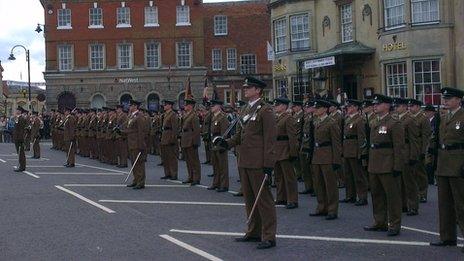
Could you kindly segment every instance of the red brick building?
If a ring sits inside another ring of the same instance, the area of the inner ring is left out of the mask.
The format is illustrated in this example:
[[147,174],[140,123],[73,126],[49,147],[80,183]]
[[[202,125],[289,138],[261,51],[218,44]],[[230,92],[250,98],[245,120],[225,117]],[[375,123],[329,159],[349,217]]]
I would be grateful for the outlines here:
[[[245,74],[251,74],[268,81],[272,78],[271,64],[266,58],[266,43],[270,40],[269,23],[269,15],[267,11],[267,1],[248,1],[236,3],[220,3],[212,4],[204,3],[200,0],[140,0],[124,1],[104,0],[92,1],[84,0],[78,1],[40,0],[44,8],[45,16],[46,64],[45,78],[47,85],[47,103],[49,108],[66,105],[82,107],[114,106],[131,98],[142,101],[151,109],[157,109],[160,100],[166,98],[182,100],[185,86],[189,77],[194,96],[200,101],[206,77],[221,89],[220,96],[231,94],[225,90],[237,87]],[[219,57],[216,50],[214,64],[212,57],[214,49],[221,49],[221,69],[218,65]],[[235,59],[232,55],[234,51],[230,51],[227,58],[228,49],[235,49]],[[235,68],[231,68],[235,60]]]

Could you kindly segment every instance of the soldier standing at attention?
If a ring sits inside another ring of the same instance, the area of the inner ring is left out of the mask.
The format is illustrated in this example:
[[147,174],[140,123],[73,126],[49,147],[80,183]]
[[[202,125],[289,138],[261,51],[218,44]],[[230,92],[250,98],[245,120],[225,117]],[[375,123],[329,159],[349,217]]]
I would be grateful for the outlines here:
[[[275,163],[274,146],[276,139],[276,127],[275,116],[272,109],[261,97],[266,84],[260,80],[252,77],[247,77],[243,86],[245,95],[248,100],[246,107],[241,111],[240,120],[235,133],[231,138],[226,141],[223,139],[217,139],[214,145],[219,145],[227,149],[240,145],[238,149],[238,165],[241,182],[242,190],[245,202],[247,215],[250,220],[245,236],[235,239],[236,242],[260,242],[256,248],[263,249],[271,248],[276,246],[276,226],[277,226],[275,205],[271,191],[269,186],[265,185],[262,190],[260,197],[257,198],[258,192],[266,177],[271,176]],[[256,201],[256,208],[254,214],[250,217],[251,210]]]
[[376,94],[373,101],[375,114],[376,113],[377,117],[372,123],[370,137],[369,163],[368,167],[373,208],[374,224],[363,228],[367,231],[388,231],[388,236],[395,236],[400,233],[401,223],[401,208],[402,210],[401,197],[400,179],[403,163],[404,131],[401,123],[390,115],[390,108],[393,101],[391,98],[380,94]]
[[[330,100],[331,101],[328,101],[330,104],[328,117],[336,122],[336,125],[339,129],[340,136],[340,140],[342,139],[343,133],[344,123],[344,119],[341,111],[340,110],[340,105],[338,102]],[[338,183],[338,188],[344,188],[345,186],[345,181],[344,172],[342,168],[340,168],[335,171],[337,175]]]
[[[202,127],[202,136],[205,148],[206,161],[201,164],[210,164],[211,162],[211,134],[210,132],[213,113],[212,113],[210,105],[211,105],[210,102],[205,102],[205,106],[206,114],[204,115]],[[214,172],[213,175],[215,174]]]
[[25,132],[28,125],[28,122],[26,116],[28,112],[28,111],[23,109],[23,108],[18,106],[16,113],[15,126],[13,132],[13,140],[15,144],[16,151],[19,157],[19,166],[14,169],[15,172],[20,172],[25,171],[26,167],[25,146],[24,148],[25,136]]
[[300,157],[302,168],[302,174],[304,182],[305,190],[298,194],[311,194],[311,196],[315,196],[314,189],[312,173],[311,165],[313,149],[314,149],[314,122],[313,113],[315,109],[312,105],[312,101],[307,101],[304,108],[305,114],[303,129],[302,134],[302,140],[300,153]]
[[366,140],[365,123],[364,118],[360,115],[359,110],[363,102],[357,100],[347,99],[346,102],[347,116],[345,120],[343,142],[343,152],[345,176],[346,194],[346,198],[340,202],[345,203],[355,203],[356,206],[362,206],[368,204],[367,198],[368,184],[367,178],[362,171],[361,156],[367,144]]
[[65,117],[63,125],[64,132],[63,134],[67,156],[67,161],[64,165],[64,166],[69,168],[71,167],[75,167],[76,139],[76,126],[77,122],[76,118],[73,114],[73,109],[69,107],[65,107]]
[[[444,88],[441,90],[444,108],[449,111],[441,120],[439,132],[439,144],[437,173],[438,195],[440,241],[431,243],[434,246],[456,246],[457,236],[457,225],[464,234],[464,134],[464,110],[461,105],[464,95],[464,91],[453,88]],[[464,247],[460,250],[464,253]]]
[[277,190],[276,205],[286,205],[286,209],[293,209],[298,208],[298,185],[293,164],[298,155],[299,147],[299,143],[297,135],[297,124],[291,114],[287,112],[288,107],[290,100],[286,98],[278,98],[274,100],[274,111],[276,115],[277,133],[277,140],[274,147],[275,157],[276,162],[274,168]]
[[38,159],[41,157],[40,144],[40,129],[42,125],[42,122],[38,115],[38,112],[34,111],[32,113],[33,117],[32,115],[31,137],[33,141],[33,157],[31,158]]
[[[304,116],[305,118],[304,112],[302,108],[303,106],[303,102],[301,101],[293,101],[292,104],[292,109],[295,127],[297,132],[298,146],[300,148],[302,140],[302,134],[304,122]],[[294,161],[291,163],[293,164],[298,181],[303,181],[302,162],[302,158],[301,160],[300,155],[298,155]]]
[[[212,186],[207,189],[212,190],[216,189],[217,192],[224,192],[228,191],[229,185],[228,160],[228,153],[225,149],[218,147],[213,146],[211,150],[211,161],[215,175],[214,174],[213,182]],[[211,100],[211,107],[210,109],[212,113],[211,125],[211,129],[207,132],[211,134],[211,140],[218,136],[222,136],[228,127],[229,123],[227,116],[222,110],[223,101],[218,100]]]
[[326,216],[326,220],[333,220],[338,218],[338,212],[339,194],[337,186],[337,177],[336,173],[341,167],[342,162],[341,157],[341,142],[340,129],[337,122],[327,114],[328,108],[332,105],[328,102],[323,100],[317,100],[312,104],[315,109],[314,114],[317,118],[314,124],[314,147],[312,163],[312,167],[318,205],[316,211],[309,216]]
[[90,111],[89,119],[90,118],[88,126],[86,126],[88,131],[89,147],[89,155],[90,159],[98,159],[98,149],[96,137],[97,127],[98,121],[97,114],[96,116],[97,109],[93,108]]
[[123,110],[123,105],[117,105],[116,108],[117,117],[116,122],[117,122],[116,129],[116,135],[115,133],[116,143],[118,163],[117,167],[122,168],[126,168],[128,165],[127,161],[128,157],[127,138],[127,137],[124,132],[124,130],[127,126],[128,119],[127,115]]
[[198,149],[200,145],[201,133],[198,115],[195,113],[194,107],[196,102],[192,99],[185,99],[185,104],[184,108],[185,112],[182,116],[182,122],[181,143],[182,153],[184,154],[187,167],[188,175],[188,179],[182,183],[186,184],[190,182],[191,186],[200,184],[201,176],[201,169],[198,152]]
[[421,203],[427,203],[428,177],[427,172],[425,166],[425,161],[426,155],[429,145],[432,134],[430,123],[421,109],[422,103],[423,102],[413,99],[408,100],[409,110],[414,121],[415,126],[419,131],[418,142],[419,158],[416,164],[413,169],[414,173],[414,177],[416,181],[418,187],[419,197]]
[[163,163],[164,172],[165,176],[160,179],[166,179],[177,180],[178,176],[178,160],[177,156],[178,138],[177,140],[179,121],[177,115],[173,110],[174,101],[168,100],[164,100],[164,111],[162,129],[160,147],[161,162]]
[[137,101],[131,100],[129,110],[129,116],[126,127],[124,130],[124,132],[127,136],[129,156],[131,162],[133,166],[133,173],[134,178],[132,183],[126,186],[131,187],[134,189],[141,189],[145,188],[145,162],[143,159],[146,148],[145,140],[146,136],[146,125],[143,114],[139,111],[139,108],[141,103]]

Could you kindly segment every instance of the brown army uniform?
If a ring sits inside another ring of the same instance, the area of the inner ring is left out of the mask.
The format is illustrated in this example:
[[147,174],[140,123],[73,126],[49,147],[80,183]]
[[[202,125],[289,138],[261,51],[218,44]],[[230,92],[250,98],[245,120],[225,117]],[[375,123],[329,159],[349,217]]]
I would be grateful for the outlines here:
[[13,138],[18,156],[19,156],[19,163],[18,170],[23,171],[26,169],[26,164],[25,149],[24,145],[25,139],[25,132],[28,125],[27,118],[22,115],[21,115],[16,118],[15,126],[13,132]]
[[347,116],[345,120],[343,142],[343,152],[345,176],[346,194],[346,199],[351,199],[355,200],[357,198],[363,201],[367,200],[368,182],[367,178],[362,171],[361,155],[362,155],[366,146],[366,133],[365,122],[362,116],[358,113],[351,116]]
[[127,126],[128,118],[127,114],[123,112],[121,112],[117,117],[117,127],[120,131],[116,131],[115,136],[116,152],[116,156],[118,160],[118,166],[121,167],[127,167],[128,163],[127,162],[128,156],[127,137],[124,131]]
[[90,120],[88,126],[87,124],[87,128],[89,143],[89,155],[91,159],[98,159],[98,153],[97,136],[98,122],[98,118],[95,114],[90,116]]
[[399,231],[401,227],[401,213],[402,209],[400,184],[401,178],[393,175],[393,171],[401,171],[403,166],[403,154],[402,150],[404,146],[404,130],[399,121],[393,118],[389,113],[381,117],[377,117],[372,123],[370,135],[369,165],[368,167],[373,208],[374,223],[374,227],[384,229],[388,228],[394,231]]
[[31,129],[31,137],[33,140],[33,157],[36,158],[40,158],[41,154],[40,147],[40,135],[41,121],[38,116],[33,119]]
[[[298,143],[298,147],[302,146],[301,145],[302,140],[302,134],[304,122],[305,115],[303,110],[299,111],[299,112],[292,115],[293,118],[296,131],[296,135]],[[302,158],[300,158],[300,154],[298,154],[296,158],[292,163],[296,177],[301,180],[303,176],[302,165]]]
[[418,188],[419,197],[425,199],[427,198],[428,184],[428,177],[427,172],[425,166],[425,156],[427,152],[432,134],[430,123],[422,111],[419,111],[416,115],[411,114],[411,116],[414,120],[414,124],[419,131],[418,144],[419,154],[419,158],[418,162],[413,170],[416,181]]
[[276,194],[276,202],[287,204],[293,203],[298,204],[298,186],[295,171],[292,160],[296,159],[298,155],[299,143],[297,136],[297,124],[295,124],[296,119],[294,119],[290,113],[285,112],[276,116],[277,132],[277,140],[274,146],[274,151],[276,163],[274,169],[275,177],[275,181],[277,189]]
[[456,241],[457,237],[456,225],[460,227],[461,233],[464,233],[464,109],[460,107],[453,115],[448,114],[441,119],[439,134],[440,144],[440,148],[438,152],[438,163],[437,172],[438,194],[439,219],[440,225],[440,239],[443,241]]
[[300,161],[302,168],[302,176],[304,181],[305,191],[310,192],[308,193],[313,193],[314,189],[311,164],[314,142],[313,140],[314,136],[314,129],[313,116],[308,112],[305,116],[303,128],[302,139],[300,153]]
[[[251,107],[249,103],[242,111],[240,115],[241,124],[238,124],[235,134],[227,142],[229,147],[240,145],[238,149],[238,165],[241,182],[242,190],[245,202],[247,216],[249,216],[261,185],[265,177],[264,168],[273,168],[275,164],[274,150],[274,146],[276,139],[276,127],[275,116],[271,107],[260,98]],[[245,236],[261,238],[262,241],[275,241],[276,227],[277,226],[275,205],[271,191],[269,186],[264,186],[257,205],[256,211],[252,217]]]
[[165,171],[165,177],[168,177],[172,179],[178,179],[178,162],[177,153],[178,141],[177,137],[179,128],[178,127],[178,123],[179,125],[177,114],[172,110],[164,113],[160,145],[161,159],[163,163],[164,173]]
[[76,124],[77,124],[75,115],[70,114],[66,116],[63,126],[64,130],[63,140],[64,139],[66,146],[65,144],[67,155],[67,165],[73,166],[75,164],[76,142]]
[[202,129],[202,136],[205,148],[206,161],[204,162],[211,162],[212,158],[211,146],[211,133],[210,133],[213,115],[213,114],[209,108],[208,111],[205,116],[203,120]]
[[[340,137],[340,141],[342,138],[342,131],[344,127],[343,121],[343,116],[339,110],[336,110],[336,111],[329,114],[329,118],[336,122],[336,125],[339,129]],[[336,170],[337,177],[339,186],[342,187],[345,185],[345,180],[343,168],[339,168],[341,169]]]
[[[212,147],[211,152],[211,164],[212,162],[214,176],[212,186],[210,187],[217,188],[228,189],[229,187],[228,157],[228,152],[220,148]],[[221,136],[228,128],[229,122],[225,113],[221,111],[212,116],[211,125],[211,131],[210,131],[212,139],[217,136]]]
[[144,125],[145,123],[142,112],[136,111],[130,115],[128,119],[126,129],[125,127],[124,132],[127,136],[128,145],[129,157],[133,166],[133,171],[132,173],[134,177],[132,184],[138,186],[145,186],[145,163],[143,159],[143,154],[146,149],[145,138],[146,133],[145,132],[146,127]]
[[199,119],[195,111],[193,110],[183,115],[182,120],[181,144],[182,151],[184,154],[187,167],[188,175],[188,182],[199,183],[201,179],[201,168],[198,153],[198,148],[200,145],[201,132],[200,128]]
[[30,125],[31,117],[28,115],[23,116],[25,117],[28,124],[26,127],[25,132],[24,144],[25,146],[25,151],[30,151],[31,135],[31,127]]
[[316,214],[338,215],[339,192],[338,191],[336,171],[334,169],[334,165],[341,166],[342,162],[341,157],[341,140],[340,129],[337,122],[332,119],[331,117],[326,115],[326,116],[316,119],[314,125],[314,148],[312,162],[312,171],[318,204],[316,211]]

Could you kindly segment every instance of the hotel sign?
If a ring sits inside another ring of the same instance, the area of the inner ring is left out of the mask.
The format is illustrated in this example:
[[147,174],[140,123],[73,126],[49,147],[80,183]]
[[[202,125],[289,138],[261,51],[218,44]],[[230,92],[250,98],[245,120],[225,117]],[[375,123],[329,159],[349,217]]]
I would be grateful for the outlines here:
[[335,57],[333,56],[329,57],[328,57],[317,59],[309,60],[304,62],[304,69],[310,69],[324,67],[335,65]]
[[396,43],[391,43],[385,44],[383,45],[383,49],[385,52],[389,52],[403,50],[407,49],[407,47],[405,43],[403,42],[394,42]]

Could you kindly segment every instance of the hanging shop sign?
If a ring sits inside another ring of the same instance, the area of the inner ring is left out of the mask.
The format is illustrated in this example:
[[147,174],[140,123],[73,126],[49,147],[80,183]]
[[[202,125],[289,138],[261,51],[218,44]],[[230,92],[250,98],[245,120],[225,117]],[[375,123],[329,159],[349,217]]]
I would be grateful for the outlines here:
[[306,69],[310,69],[324,67],[335,65],[335,57],[333,56],[329,56],[331,57],[327,57],[318,59],[308,60],[304,62],[304,68]]

